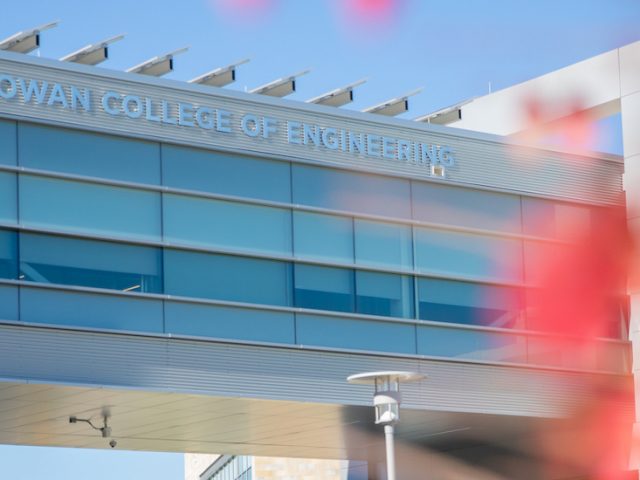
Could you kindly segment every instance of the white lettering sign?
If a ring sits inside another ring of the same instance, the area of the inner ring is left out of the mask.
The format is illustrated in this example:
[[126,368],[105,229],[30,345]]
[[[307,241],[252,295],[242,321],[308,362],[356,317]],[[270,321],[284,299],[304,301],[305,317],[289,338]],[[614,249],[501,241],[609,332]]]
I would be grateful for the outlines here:
[[281,134],[288,144],[317,149],[337,150],[357,156],[364,156],[433,167],[440,166],[451,167],[455,161],[454,153],[449,146],[424,143],[321,125],[257,115],[252,113],[236,114],[221,108],[184,102],[175,102],[114,91],[105,91],[94,103],[94,93],[87,88],[35,79],[25,79],[0,73],[0,102],[17,102],[74,111],[80,113],[94,113],[94,107],[112,117],[172,125],[178,128],[196,128],[224,134],[241,133],[258,141],[269,141]]

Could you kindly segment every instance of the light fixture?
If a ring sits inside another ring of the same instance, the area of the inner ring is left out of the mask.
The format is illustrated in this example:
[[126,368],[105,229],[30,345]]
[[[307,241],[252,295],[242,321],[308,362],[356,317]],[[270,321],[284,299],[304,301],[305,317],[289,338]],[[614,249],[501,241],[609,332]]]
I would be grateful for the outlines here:
[[108,46],[111,44],[124,38],[124,35],[120,35],[114,36],[93,44],[88,45],[61,58],[60,61],[64,61],[89,65],[96,65],[104,61],[108,58]]
[[250,59],[244,59],[224,67],[221,67],[201,75],[189,81],[191,83],[220,87],[230,84],[236,80],[236,68],[240,65],[247,63]]
[[439,164],[434,164],[436,165],[431,165],[431,175],[435,177],[445,177],[446,173],[446,169],[443,165]]
[[363,110],[363,112],[372,113],[389,116],[395,116],[405,112],[408,110],[408,98],[421,92],[423,88],[418,88],[402,96],[391,99]]
[[329,106],[339,107],[344,105],[353,101],[353,89],[358,86],[366,82],[365,78],[340,88],[331,91],[308,100],[307,103],[311,103]]
[[[82,419],[75,416],[69,416],[69,422],[74,424],[80,422],[89,424],[95,431],[100,431],[102,438],[106,438],[110,437],[112,433],[112,429],[108,425],[108,421],[109,415],[107,412],[103,412],[102,416],[103,420],[103,427],[98,427],[94,425],[91,419]],[[117,446],[117,442],[114,438],[109,442],[110,448],[114,448]]]
[[395,480],[394,426],[399,420],[399,409],[401,402],[400,383],[407,383],[416,382],[425,379],[425,375],[416,372],[398,371],[379,371],[352,375],[347,378],[348,383],[374,385],[375,424],[384,425],[387,467],[387,480]]
[[54,21],[34,28],[29,30],[19,32],[1,41],[0,42],[0,50],[5,50],[20,53],[28,53],[36,49],[40,46],[40,33],[45,30],[55,27],[60,22]]
[[284,97],[296,91],[296,78],[308,73],[311,70],[305,70],[295,74],[275,80],[269,83],[251,90],[249,93],[253,93],[277,97]]
[[184,47],[170,52],[163,55],[154,57],[126,70],[129,73],[135,73],[153,76],[161,76],[173,71],[173,58],[174,56],[187,51],[190,47]]

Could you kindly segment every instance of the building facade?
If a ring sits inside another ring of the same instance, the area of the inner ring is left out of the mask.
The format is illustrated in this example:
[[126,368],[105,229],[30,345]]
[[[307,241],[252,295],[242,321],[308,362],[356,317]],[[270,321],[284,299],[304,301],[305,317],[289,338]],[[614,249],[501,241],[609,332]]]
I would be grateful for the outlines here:
[[[0,370],[6,402],[29,396],[42,405],[56,403],[50,417],[33,412],[36,429],[20,429],[18,407],[7,403],[1,442],[102,447],[102,440],[63,421],[71,414],[99,415],[106,407],[121,448],[275,456],[365,459],[379,451],[379,443],[355,441],[369,436],[369,415],[370,391],[345,384],[346,375],[364,370],[409,369],[430,374],[429,384],[407,388],[405,402],[412,427],[398,434],[407,441],[449,450],[467,428],[481,430],[488,425],[524,425],[529,418],[556,419],[564,407],[589,394],[579,381],[586,376],[629,382],[628,312],[624,289],[616,292],[606,332],[594,341],[593,357],[585,364],[545,340],[550,334],[538,331],[526,288],[540,281],[539,252],[568,250],[566,231],[588,231],[603,208],[622,205],[623,160],[613,155],[581,155],[521,146],[490,135],[170,81],[0,52]],[[488,454],[499,433],[478,440],[465,459]],[[440,432],[455,431],[440,445]]]
[[190,461],[206,456],[202,455],[187,454],[185,469],[185,480],[196,480],[201,478],[209,480],[251,480],[256,479],[273,480],[296,479],[309,479],[320,478],[330,480],[363,480],[368,478],[368,471],[366,462],[350,462],[346,460],[283,458],[221,455],[211,461],[196,465],[189,465]]

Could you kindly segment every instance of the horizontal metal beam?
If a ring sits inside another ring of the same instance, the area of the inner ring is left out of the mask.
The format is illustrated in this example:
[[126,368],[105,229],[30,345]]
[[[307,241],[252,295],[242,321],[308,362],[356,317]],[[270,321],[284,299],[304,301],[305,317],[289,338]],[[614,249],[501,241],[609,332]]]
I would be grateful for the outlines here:
[[40,46],[40,34],[41,32],[52,28],[58,25],[59,21],[55,21],[53,22],[47,23],[31,29],[19,32],[1,41],[0,42],[0,50],[12,51],[18,53],[28,53],[36,49]]
[[173,71],[173,58],[174,56],[187,51],[190,48],[187,46],[167,53],[163,55],[154,57],[130,68],[125,71],[129,73],[135,73],[153,76],[161,76]]
[[111,44],[124,38],[124,34],[120,34],[86,46],[65,56],[60,58],[60,61],[65,61],[89,65],[95,65],[104,61],[108,58],[108,46]]
[[218,68],[203,74],[193,79],[189,80],[189,83],[199,84],[220,87],[222,87],[235,81],[236,77],[236,68],[240,65],[248,63],[251,60],[247,58],[234,63],[227,66]]
[[322,105],[339,107],[344,105],[353,101],[353,90],[355,87],[365,83],[367,79],[362,79],[343,87],[333,90],[321,95],[308,100],[307,103],[321,104]]
[[289,76],[280,78],[264,85],[257,87],[248,93],[252,93],[277,97],[283,97],[295,92],[296,86],[295,82],[297,78],[310,72],[311,71],[307,69]]
[[421,92],[424,88],[418,88],[404,95],[397,97],[391,99],[363,110],[366,113],[372,113],[389,116],[395,116],[408,111],[408,98]]
[[419,122],[443,125],[447,125],[456,122],[462,118],[462,107],[474,100],[470,99],[451,106],[449,106],[431,113],[420,116],[414,119],[415,121]]

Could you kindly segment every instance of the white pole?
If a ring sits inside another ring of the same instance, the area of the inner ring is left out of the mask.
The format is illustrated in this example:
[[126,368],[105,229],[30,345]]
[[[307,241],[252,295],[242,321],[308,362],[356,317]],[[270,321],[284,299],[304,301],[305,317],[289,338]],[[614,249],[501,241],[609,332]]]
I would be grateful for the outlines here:
[[396,478],[395,464],[394,441],[394,426],[391,424],[389,424],[384,426],[386,449],[387,476],[387,480],[395,480]]

